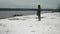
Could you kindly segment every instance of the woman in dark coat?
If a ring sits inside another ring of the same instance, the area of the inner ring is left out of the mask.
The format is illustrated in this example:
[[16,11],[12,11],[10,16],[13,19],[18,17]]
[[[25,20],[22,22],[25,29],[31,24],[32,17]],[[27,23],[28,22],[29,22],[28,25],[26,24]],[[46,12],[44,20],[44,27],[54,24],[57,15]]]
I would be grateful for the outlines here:
[[41,14],[40,16],[41,12],[41,8],[39,4],[38,7],[37,14],[39,22],[41,19]]

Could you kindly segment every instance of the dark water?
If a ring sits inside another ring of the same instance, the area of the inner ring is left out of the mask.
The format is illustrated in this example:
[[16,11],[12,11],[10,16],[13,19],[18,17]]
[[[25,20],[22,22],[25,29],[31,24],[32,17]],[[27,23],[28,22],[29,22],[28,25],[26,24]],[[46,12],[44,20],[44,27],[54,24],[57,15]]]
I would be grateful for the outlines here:
[[[37,11],[0,11],[0,18],[2,18],[13,17],[13,15],[17,14],[20,15],[31,15],[36,14]],[[51,13],[53,11],[41,11],[41,13]]]

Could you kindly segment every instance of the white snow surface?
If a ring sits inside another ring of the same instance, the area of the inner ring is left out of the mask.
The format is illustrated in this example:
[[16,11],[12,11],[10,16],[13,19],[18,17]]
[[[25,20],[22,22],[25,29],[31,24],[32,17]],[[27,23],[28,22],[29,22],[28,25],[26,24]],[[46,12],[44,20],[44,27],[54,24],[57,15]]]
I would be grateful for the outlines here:
[[41,21],[38,21],[37,16],[36,15],[32,15],[22,16],[18,16],[4,19],[0,19],[0,34],[60,34],[60,14],[58,13],[44,13],[46,14],[41,14]]

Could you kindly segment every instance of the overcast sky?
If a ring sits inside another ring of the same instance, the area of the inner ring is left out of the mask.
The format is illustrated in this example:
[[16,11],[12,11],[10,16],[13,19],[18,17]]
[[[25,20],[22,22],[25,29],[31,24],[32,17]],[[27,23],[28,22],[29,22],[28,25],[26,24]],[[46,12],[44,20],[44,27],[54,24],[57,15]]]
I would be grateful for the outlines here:
[[0,0],[0,8],[37,8],[37,5],[40,4],[41,6],[41,8],[57,8],[57,6],[60,2],[60,0]]

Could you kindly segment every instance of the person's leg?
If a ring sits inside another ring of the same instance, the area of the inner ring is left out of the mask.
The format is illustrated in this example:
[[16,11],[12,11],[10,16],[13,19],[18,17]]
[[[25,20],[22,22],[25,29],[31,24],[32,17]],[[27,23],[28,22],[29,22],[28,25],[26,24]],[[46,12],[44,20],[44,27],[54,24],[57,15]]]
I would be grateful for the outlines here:
[[38,17],[39,22],[41,19],[40,14]]
[[40,21],[40,16],[38,16],[38,20]]

